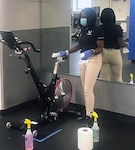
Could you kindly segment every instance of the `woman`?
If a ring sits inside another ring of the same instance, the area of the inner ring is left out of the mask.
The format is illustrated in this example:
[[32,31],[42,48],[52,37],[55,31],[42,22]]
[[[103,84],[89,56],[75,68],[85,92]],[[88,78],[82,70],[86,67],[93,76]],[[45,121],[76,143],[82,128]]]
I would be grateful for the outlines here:
[[104,33],[104,48],[102,58],[103,62],[102,60],[101,74],[101,78],[105,80],[110,80],[110,74],[112,73],[114,80],[114,81],[118,82],[122,82],[122,60],[120,48],[123,47],[128,46],[126,42],[124,42],[123,37],[123,31],[121,27],[121,26],[116,24],[116,18],[114,12],[111,8],[105,8],[102,12],[100,18],[102,25],[101,23],[101,27]]
[[83,87],[85,100],[85,105],[86,109],[85,116],[84,114],[82,119],[87,119],[91,117],[91,113],[93,112],[94,108],[94,96],[93,89],[100,70],[102,62],[102,59],[101,54],[103,50],[104,43],[103,39],[104,39],[102,30],[101,29],[101,28],[95,25],[96,23],[96,14],[93,8],[85,8],[80,12],[79,19],[79,26],[80,28],[78,32],[78,44],[72,48],[66,51],[60,51],[59,53],[61,56],[70,54],[79,50],[80,50],[80,74],[81,82]]

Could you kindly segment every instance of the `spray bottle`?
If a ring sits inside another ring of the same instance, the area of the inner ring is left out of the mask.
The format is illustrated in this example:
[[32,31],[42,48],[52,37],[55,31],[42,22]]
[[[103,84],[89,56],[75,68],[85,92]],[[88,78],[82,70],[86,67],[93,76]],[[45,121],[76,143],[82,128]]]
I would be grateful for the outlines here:
[[130,73],[130,84],[134,84],[133,79],[134,77],[132,73]]
[[99,127],[97,122],[98,116],[98,114],[94,111],[93,110],[92,115],[94,118],[94,122],[92,127],[93,133],[93,142],[99,142]]
[[31,127],[32,121],[28,119],[25,119],[24,122],[24,124],[28,125],[27,126],[27,130],[25,136],[25,150],[33,150],[33,135],[31,129]]

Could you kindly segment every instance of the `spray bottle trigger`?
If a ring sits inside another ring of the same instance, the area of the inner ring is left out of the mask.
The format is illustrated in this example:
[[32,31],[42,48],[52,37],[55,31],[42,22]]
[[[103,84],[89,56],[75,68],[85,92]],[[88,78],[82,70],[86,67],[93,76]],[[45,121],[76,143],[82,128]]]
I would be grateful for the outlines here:
[[27,126],[27,128],[31,128],[31,124],[37,125],[38,123],[39,122],[31,121],[31,120],[26,118],[24,121],[24,124],[28,125]]
[[39,123],[35,121],[31,121],[31,124],[36,125]]

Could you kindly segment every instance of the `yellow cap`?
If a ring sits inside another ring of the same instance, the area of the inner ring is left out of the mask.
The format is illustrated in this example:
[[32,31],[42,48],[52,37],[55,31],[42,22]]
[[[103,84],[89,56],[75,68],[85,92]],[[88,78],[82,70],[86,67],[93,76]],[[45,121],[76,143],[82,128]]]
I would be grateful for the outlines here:
[[94,111],[93,110],[92,115],[94,118],[94,122],[97,122],[98,114]]
[[31,120],[26,118],[24,121],[24,124],[27,124],[27,129],[30,129],[31,127],[32,121]]

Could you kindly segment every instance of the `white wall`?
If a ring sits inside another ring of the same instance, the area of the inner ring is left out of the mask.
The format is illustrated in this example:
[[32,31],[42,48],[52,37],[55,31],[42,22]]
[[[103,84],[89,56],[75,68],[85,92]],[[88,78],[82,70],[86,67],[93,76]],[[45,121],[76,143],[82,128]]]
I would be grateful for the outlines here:
[[110,7],[110,0],[92,0],[92,4],[91,2],[93,8],[94,7],[98,7],[99,6],[101,10],[99,11],[101,11],[106,7]]
[[71,0],[43,0],[41,3],[41,27],[44,28],[61,27],[66,26],[70,26],[71,24],[71,15],[72,11],[71,6]]
[[14,30],[31,29],[35,29],[40,27],[40,5],[39,1],[41,0],[31,1],[33,0],[0,0],[0,30]]

